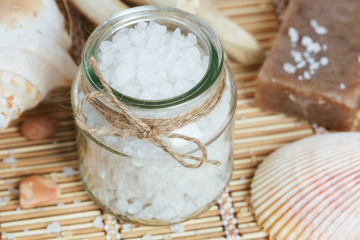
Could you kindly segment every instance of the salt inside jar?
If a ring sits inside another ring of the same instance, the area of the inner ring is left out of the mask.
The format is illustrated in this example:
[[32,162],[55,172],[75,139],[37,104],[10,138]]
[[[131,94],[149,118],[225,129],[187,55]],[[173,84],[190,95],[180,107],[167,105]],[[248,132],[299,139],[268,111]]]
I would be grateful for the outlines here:
[[[223,54],[220,42],[214,33],[204,22],[189,14],[175,9],[152,7],[147,6],[127,10],[112,17],[94,31],[85,45],[81,70],[72,87],[72,101],[74,110],[77,111],[81,102],[92,92],[104,92],[90,63],[91,58],[96,59],[100,76],[107,83],[126,109],[147,124],[149,119],[159,121],[159,127],[164,126],[160,122],[181,116],[200,106],[218,92],[221,83],[226,84],[212,110],[206,109],[197,115],[193,115],[191,121],[178,126],[165,134],[154,137],[164,142],[163,146],[150,138],[122,134],[127,128],[117,129],[123,118],[116,119],[117,114],[104,114],[104,109],[95,107],[94,102],[99,100],[103,106],[113,110],[109,103],[100,98],[93,102],[89,101],[81,105],[81,117],[83,121],[79,126],[79,138],[80,172],[83,183],[89,193],[101,206],[123,219],[148,224],[170,224],[191,218],[211,205],[225,187],[230,178],[232,170],[232,137],[233,117],[236,106],[236,94],[233,80],[230,72],[223,63]],[[196,161],[204,156],[204,151],[198,148],[197,140],[206,148],[206,162],[200,165]],[[102,129],[120,134],[98,134]],[[169,151],[181,156],[181,161],[171,155]],[[193,160],[185,156],[194,156]],[[197,139],[192,142],[187,139]],[[94,129],[100,131],[88,131]]]

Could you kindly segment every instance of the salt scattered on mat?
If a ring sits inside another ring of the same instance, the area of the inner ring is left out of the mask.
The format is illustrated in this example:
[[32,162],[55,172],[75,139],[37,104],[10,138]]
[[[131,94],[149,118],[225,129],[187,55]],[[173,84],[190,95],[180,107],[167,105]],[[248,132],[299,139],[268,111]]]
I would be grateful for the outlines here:
[[93,220],[93,224],[95,228],[103,228],[104,226],[102,217],[98,216]]
[[61,226],[58,222],[54,222],[50,224],[49,224],[46,229],[46,233],[48,234],[53,233],[60,233],[61,231]]
[[4,159],[3,157],[2,163],[5,164],[13,164],[18,162],[18,160],[16,158],[12,157],[5,157]]
[[14,234],[8,233],[7,235],[7,239],[16,239],[16,236]]
[[142,239],[143,240],[152,240],[152,235],[147,234],[143,236]]
[[7,197],[2,197],[4,198],[0,197],[0,206],[3,206],[7,204],[10,199]]
[[126,223],[122,225],[122,229],[124,230],[128,230],[132,228],[131,227],[132,225],[128,223]]
[[63,167],[62,169],[62,173],[61,177],[63,178],[66,177],[71,177],[76,175],[77,173],[75,169],[71,167]]
[[171,231],[175,233],[183,233],[184,231],[184,227],[182,223],[177,223],[179,224],[174,224],[170,226]]

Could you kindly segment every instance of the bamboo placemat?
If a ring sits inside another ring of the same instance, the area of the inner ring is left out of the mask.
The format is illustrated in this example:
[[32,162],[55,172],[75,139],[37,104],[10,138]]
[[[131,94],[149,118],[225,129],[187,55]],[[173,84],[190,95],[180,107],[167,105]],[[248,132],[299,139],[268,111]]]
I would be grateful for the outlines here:
[[[102,216],[102,212],[86,194],[77,175],[72,177],[62,177],[62,167],[69,167],[77,168],[77,154],[75,142],[75,131],[69,99],[69,89],[63,89],[53,93],[46,102],[37,108],[24,114],[22,118],[14,123],[8,128],[0,131],[0,159],[11,155],[19,161],[14,164],[4,164],[0,162],[0,198],[10,198],[7,203],[0,207],[0,232],[4,232],[1,239],[9,239],[14,236],[18,240],[47,239],[106,239],[107,228],[95,228],[93,222],[96,217]],[[257,225],[249,203],[249,186],[256,166],[270,153],[275,149],[287,143],[312,135],[313,131],[309,123],[281,114],[264,111],[254,107],[253,102],[257,73],[260,67],[242,67],[235,63],[230,64],[238,86],[238,105],[236,113],[234,151],[234,172],[228,188],[229,192],[224,194],[221,201],[197,218],[183,223],[184,232],[173,233],[169,227],[159,227],[131,226],[115,222],[111,227],[118,227],[122,239],[140,239],[145,235],[151,235],[153,239],[225,239],[227,231],[235,236],[231,239],[267,239],[267,234]],[[236,22],[254,34],[265,50],[269,49],[276,34],[279,25],[270,0],[214,0],[219,8]],[[61,196],[58,200],[40,208],[24,210],[19,208],[18,194],[12,189],[17,189],[19,183],[23,178],[33,174],[49,174],[55,179],[62,191]],[[50,139],[38,141],[29,141],[22,136],[19,131],[19,123],[29,115],[42,113],[54,116],[60,120],[60,131]],[[46,227],[53,222],[58,222],[63,230],[58,234],[46,234]],[[234,212],[230,211],[233,207]]]

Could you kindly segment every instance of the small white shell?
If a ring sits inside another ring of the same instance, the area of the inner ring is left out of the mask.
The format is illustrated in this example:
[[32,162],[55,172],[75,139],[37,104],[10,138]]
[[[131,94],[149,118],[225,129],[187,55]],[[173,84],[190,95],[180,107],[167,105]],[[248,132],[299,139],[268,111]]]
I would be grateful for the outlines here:
[[288,145],[276,151],[263,161],[255,172],[251,188],[251,201],[259,224],[268,232],[271,239],[286,240],[303,240],[307,239],[318,240],[324,239],[329,240],[353,240],[360,239],[360,133],[334,133],[310,137]]

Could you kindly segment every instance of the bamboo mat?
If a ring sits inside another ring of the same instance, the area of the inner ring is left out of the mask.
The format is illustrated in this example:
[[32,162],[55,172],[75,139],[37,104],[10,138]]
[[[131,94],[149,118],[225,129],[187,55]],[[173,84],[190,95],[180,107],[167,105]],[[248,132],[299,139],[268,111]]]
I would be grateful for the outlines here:
[[[20,120],[14,123],[8,128],[0,131],[0,159],[11,155],[19,161],[13,165],[0,163],[0,198],[10,198],[7,203],[0,207],[0,232],[4,232],[1,239],[9,239],[15,237],[19,240],[46,239],[106,239],[107,229],[94,227],[93,220],[103,214],[100,210],[88,196],[85,192],[77,175],[72,177],[62,177],[62,167],[69,167],[77,168],[77,154],[75,142],[75,130],[70,107],[69,89],[63,89],[52,94],[47,101],[37,108],[24,114],[22,119],[33,114],[43,113],[57,117],[60,121],[60,130],[51,139],[38,141],[30,141],[21,136],[19,129]],[[173,233],[169,227],[150,227],[129,225],[115,222],[112,227],[118,228],[122,239],[141,239],[145,235],[151,235],[153,239],[225,239],[227,231],[233,233],[234,239],[267,239],[267,234],[257,225],[249,203],[249,187],[255,168],[266,156],[277,148],[287,143],[312,135],[314,131],[308,123],[282,114],[267,112],[253,107],[253,99],[256,82],[256,78],[259,67],[242,67],[232,62],[231,67],[238,86],[238,105],[236,113],[234,151],[234,170],[231,182],[228,187],[229,192],[223,194],[223,200],[195,219],[183,223],[184,232]],[[254,34],[265,50],[269,49],[276,34],[279,25],[270,0],[214,0],[219,8],[236,22]],[[61,189],[61,198],[40,208],[24,210],[19,208],[18,194],[12,189],[17,189],[19,183],[23,178],[33,174],[50,174],[57,182]],[[61,226],[61,233],[46,234],[46,227],[53,222],[58,222]],[[229,208],[233,208],[234,212],[228,212]]]

